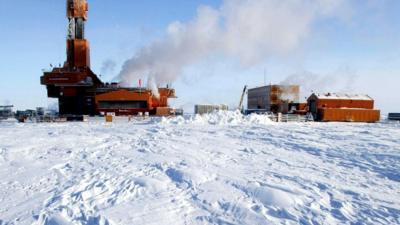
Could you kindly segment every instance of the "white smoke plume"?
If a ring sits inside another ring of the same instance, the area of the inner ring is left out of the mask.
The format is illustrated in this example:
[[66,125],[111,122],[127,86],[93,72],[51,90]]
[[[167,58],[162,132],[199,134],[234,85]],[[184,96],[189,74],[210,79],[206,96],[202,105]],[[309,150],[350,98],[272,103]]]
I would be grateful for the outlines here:
[[330,73],[324,74],[319,74],[309,71],[303,71],[295,73],[286,77],[280,84],[283,85],[300,85],[301,89],[301,99],[309,97],[311,93],[329,93],[327,92],[336,93],[344,93],[355,94],[355,86],[358,77],[357,72],[348,67],[342,67]]
[[58,102],[51,102],[53,103],[48,104],[47,109],[48,111],[59,112],[59,106]]
[[104,74],[112,74],[114,71],[117,65],[116,62],[110,59],[106,59],[108,60],[103,61],[101,68],[101,73]]
[[344,7],[346,1],[340,0],[225,0],[219,8],[204,6],[199,7],[196,17],[188,23],[174,22],[168,26],[165,38],[153,42],[139,50],[133,57],[125,62],[117,79],[121,81],[123,85],[133,84],[133,81],[145,76],[152,74],[157,84],[163,84],[172,82],[180,75],[184,67],[202,60],[207,57],[214,55],[219,55],[237,60],[244,66],[252,66],[274,55],[288,54],[292,50],[297,48],[310,33],[313,23],[321,18],[337,16],[340,8]]
[[151,90],[152,94],[158,99],[160,98],[160,96],[157,84],[156,83],[153,76],[148,76],[147,87],[147,89]]
[[310,96],[310,94],[314,92],[321,93],[327,92],[331,91],[332,92],[334,90],[329,90],[329,88],[332,88],[337,82],[336,78],[332,76],[328,75],[321,75],[308,71],[303,71],[288,76],[279,84],[284,85],[300,85],[301,88],[302,98]]

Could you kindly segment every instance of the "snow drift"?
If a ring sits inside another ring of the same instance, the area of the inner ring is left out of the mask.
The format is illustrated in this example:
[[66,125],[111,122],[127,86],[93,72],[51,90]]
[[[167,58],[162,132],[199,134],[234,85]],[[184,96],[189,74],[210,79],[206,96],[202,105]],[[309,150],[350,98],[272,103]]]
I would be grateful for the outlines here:
[[109,125],[101,119],[83,123],[37,124],[0,123],[0,224],[24,224],[47,225],[74,224],[78,225],[187,224],[378,224],[398,224],[400,220],[400,166],[400,124],[387,122],[378,124],[326,123],[270,123],[262,117],[244,117],[235,112],[219,112],[209,115],[129,122],[125,119]]
[[162,118],[161,123],[166,124],[193,124],[224,125],[257,124],[271,124],[272,122],[267,115],[260,115],[254,114],[248,115],[244,115],[239,111],[217,111],[210,113],[201,115],[199,114],[186,116],[182,116],[167,118]]

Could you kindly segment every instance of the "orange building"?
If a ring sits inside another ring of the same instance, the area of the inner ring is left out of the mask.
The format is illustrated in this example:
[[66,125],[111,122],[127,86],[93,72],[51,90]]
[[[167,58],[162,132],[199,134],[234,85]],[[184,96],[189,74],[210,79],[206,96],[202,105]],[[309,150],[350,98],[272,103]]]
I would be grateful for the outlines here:
[[380,110],[374,110],[374,100],[367,95],[359,95],[337,94],[333,94],[329,93],[327,94],[313,94],[308,98],[308,102],[309,112],[313,115],[315,120],[319,121],[323,121],[354,122],[376,122],[380,120]]
[[[158,88],[158,96],[150,90],[142,88],[117,88],[113,90],[107,89],[98,89],[99,93],[95,97],[96,111],[103,114],[109,113],[111,112],[117,115],[134,115],[138,113],[145,113],[147,112],[151,115],[166,115],[170,114],[168,108],[168,98],[175,98],[175,90],[168,88]],[[104,91],[104,93],[100,92]]]

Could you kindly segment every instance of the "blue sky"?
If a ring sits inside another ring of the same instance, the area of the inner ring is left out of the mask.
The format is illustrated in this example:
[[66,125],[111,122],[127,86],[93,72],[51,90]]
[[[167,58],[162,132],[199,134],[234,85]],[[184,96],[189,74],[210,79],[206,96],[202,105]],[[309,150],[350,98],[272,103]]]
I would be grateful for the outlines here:
[[[262,85],[264,80],[268,83],[279,83],[289,76],[299,74],[303,78],[310,74],[310,79],[328,80],[330,84],[318,85],[312,90],[319,91],[366,93],[375,98],[377,107],[384,112],[400,111],[400,98],[397,94],[400,76],[400,1],[392,0],[354,0],[342,18],[324,18],[313,23],[309,34],[297,49],[284,56],[270,56],[261,63],[248,67],[239,66],[234,59],[216,56],[211,57],[187,66],[174,84],[179,98],[173,101],[174,104],[190,109],[194,103],[224,103],[234,106],[238,103],[242,88],[246,83],[252,87]],[[0,104],[6,102],[14,104],[19,109],[31,108],[48,105],[55,101],[47,98],[45,87],[40,85],[39,79],[42,69],[48,69],[50,63],[57,65],[65,60],[65,41],[66,31],[65,0],[16,0],[10,1],[0,0],[0,25],[3,29],[0,36],[0,78]],[[101,75],[104,81],[112,80],[119,72],[123,62],[134,55],[140,48],[148,44],[153,40],[164,36],[167,26],[174,21],[188,22],[196,15],[197,8],[202,4],[217,8],[223,3],[218,0],[184,0],[110,1],[89,1],[90,6],[89,19],[86,29],[87,38],[91,45],[91,53],[92,69],[100,75],[103,63],[109,59],[117,64],[115,70]],[[307,89],[303,95],[309,94]]]

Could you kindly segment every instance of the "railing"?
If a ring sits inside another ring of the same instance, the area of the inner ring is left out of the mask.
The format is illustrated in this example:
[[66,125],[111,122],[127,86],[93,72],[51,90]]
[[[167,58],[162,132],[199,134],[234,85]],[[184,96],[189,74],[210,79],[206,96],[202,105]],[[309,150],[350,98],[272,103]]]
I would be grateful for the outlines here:
[[314,119],[311,113],[309,113],[306,115],[291,114],[273,113],[269,112],[265,110],[246,110],[244,113],[247,115],[254,113],[268,116],[271,121],[280,122],[312,122],[315,120]]
[[306,122],[315,121],[309,115],[305,115],[289,114],[283,114],[279,113],[277,114],[270,114],[269,116],[272,121],[281,122]]

